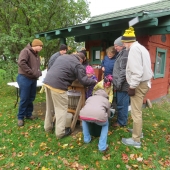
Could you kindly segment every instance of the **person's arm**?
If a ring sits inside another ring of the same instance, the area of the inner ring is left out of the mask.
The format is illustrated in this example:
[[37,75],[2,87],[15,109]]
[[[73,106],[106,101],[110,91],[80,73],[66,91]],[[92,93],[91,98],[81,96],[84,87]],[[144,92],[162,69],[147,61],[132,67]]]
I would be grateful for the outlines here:
[[109,118],[110,116],[110,103],[111,102],[107,101],[107,112]]
[[130,76],[131,80],[130,78],[130,88],[136,88],[138,86],[142,79],[143,71],[143,65],[141,53],[140,49],[136,47],[137,48],[134,48],[130,49],[128,57],[128,63],[130,64],[128,64],[131,76],[130,74]]
[[120,64],[120,71],[117,83],[117,88],[116,86],[117,90],[121,90],[122,84],[126,79],[126,68],[128,57],[128,53],[130,53],[126,50],[124,51],[123,52],[123,53],[120,59],[121,59]]
[[94,86],[92,94],[94,94],[97,90],[102,89],[103,89],[103,80],[102,80],[99,82]]
[[58,52],[54,54],[50,57],[48,64],[48,69],[47,67],[48,71],[54,63],[56,59],[60,56],[60,53]]
[[87,77],[84,66],[81,64],[80,64],[76,66],[75,71],[76,76],[78,80],[82,85],[87,86],[95,85],[97,82],[97,81]]
[[105,62],[105,56],[104,59],[103,58],[101,65],[103,73],[105,70],[104,64]]
[[19,56],[18,62],[18,66],[25,72],[31,75],[33,74],[33,70],[32,69],[28,64],[29,57],[30,57],[27,50],[22,50]]
[[110,90],[108,96],[109,94],[109,103],[111,104],[113,100],[113,85],[111,84]]

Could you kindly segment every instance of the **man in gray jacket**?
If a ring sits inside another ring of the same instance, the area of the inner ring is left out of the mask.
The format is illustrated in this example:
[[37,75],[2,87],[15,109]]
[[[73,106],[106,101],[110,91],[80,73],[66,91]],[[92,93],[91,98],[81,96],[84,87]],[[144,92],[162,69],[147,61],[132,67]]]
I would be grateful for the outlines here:
[[135,36],[133,27],[129,27],[131,28],[127,29],[122,37],[122,41],[125,46],[129,51],[128,60],[126,68],[126,78],[129,85],[128,93],[130,97],[131,103],[131,114],[133,121],[133,129],[128,130],[132,132],[132,138],[122,138],[122,144],[133,146],[140,149],[141,145],[140,139],[142,135],[142,106],[144,97],[148,91],[151,86],[151,81],[150,81],[153,76],[153,73],[151,67],[151,62],[150,55],[147,49],[136,41],[136,37]]
[[65,129],[66,119],[68,107],[68,98],[67,91],[69,86],[71,86],[72,82],[77,79],[82,85],[87,86],[95,85],[96,81],[87,77],[86,74],[85,68],[82,64],[85,58],[84,54],[82,53],[78,53],[76,54],[70,54],[72,55],[64,54],[63,56],[59,56],[47,73],[47,74],[44,80],[44,84],[46,92],[46,113],[44,125],[45,131],[50,132],[53,128],[53,119],[54,113],[56,118],[55,125],[55,133],[57,137],[58,138],[62,138],[69,135],[71,133],[71,129],[67,128],[68,129]]
[[113,127],[127,126],[128,115],[129,97],[128,93],[127,93],[129,85],[128,84],[126,80],[126,67],[128,56],[128,52],[121,41],[121,36],[114,41],[114,46],[118,53],[117,56],[114,66],[113,71],[113,80],[114,88],[116,91],[117,110],[118,112],[117,118],[117,122],[113,124]]

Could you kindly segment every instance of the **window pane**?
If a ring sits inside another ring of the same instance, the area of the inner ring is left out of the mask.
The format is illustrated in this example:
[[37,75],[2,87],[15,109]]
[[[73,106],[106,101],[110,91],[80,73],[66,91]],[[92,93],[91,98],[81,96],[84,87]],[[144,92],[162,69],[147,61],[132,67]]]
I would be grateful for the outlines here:
[[100,51],[96,51],[95,54],[95,59],[100,59]]
[[163,66],[162,63],[162,57],[163,53],[158,52],[158,54],[156,60],[156,74],[160,74],[163,72],[161,71]]

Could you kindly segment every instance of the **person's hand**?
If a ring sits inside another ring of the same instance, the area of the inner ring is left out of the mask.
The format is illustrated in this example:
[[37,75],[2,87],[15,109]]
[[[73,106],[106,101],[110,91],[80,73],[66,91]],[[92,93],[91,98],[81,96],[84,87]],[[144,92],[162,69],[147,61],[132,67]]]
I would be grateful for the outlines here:
[[105,67],[102,67],[102,71],[104,72],[105,71]]
[[121,84],[119,84],[116,86],[116,90],[120,91],[121,89]]
[[130,88],[128,90],[128,95],[130,96],[134,96],[135,94],[135,87],[134,89]]

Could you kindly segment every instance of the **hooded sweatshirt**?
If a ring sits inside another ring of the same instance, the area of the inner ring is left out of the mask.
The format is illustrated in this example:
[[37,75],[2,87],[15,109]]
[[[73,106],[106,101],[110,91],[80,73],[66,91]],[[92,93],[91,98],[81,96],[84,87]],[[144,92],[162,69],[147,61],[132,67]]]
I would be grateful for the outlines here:
[[20,52],[18,62],[18,74],[21,74],[28,78],[33,79],[38,79],[42,74],[40,68],[40,56],[39,58],[38,53],[33,50],[30,44],[29,44]]
[[102,122],[106,122],[110,113],[110,104],[109,102],[107,93],[102,89],[100,89],[96,91],[93,96],[90,97],[86,100],[85,105],[80,111],[80,119],[82,120],[97,121]]

